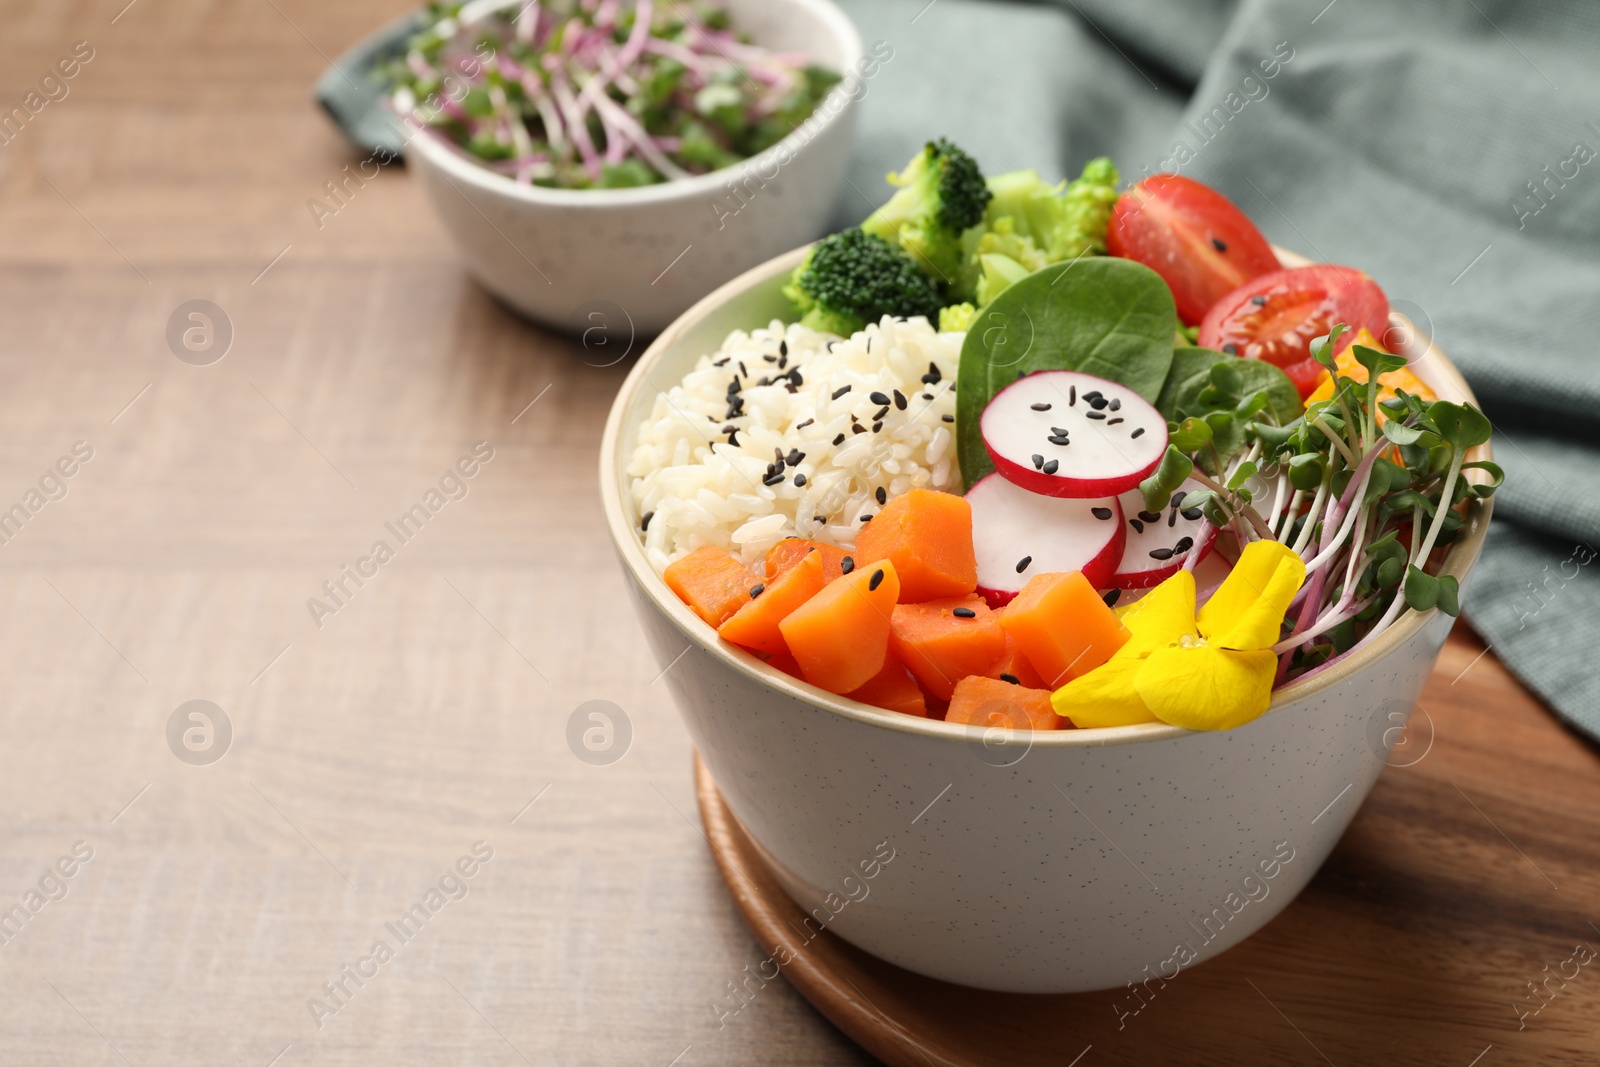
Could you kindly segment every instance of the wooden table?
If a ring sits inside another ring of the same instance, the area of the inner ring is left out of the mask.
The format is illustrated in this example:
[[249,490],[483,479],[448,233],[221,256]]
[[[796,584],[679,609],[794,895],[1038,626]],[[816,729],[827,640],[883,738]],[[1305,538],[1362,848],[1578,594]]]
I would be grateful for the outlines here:
[[[306,204],[354,156],[307,99],[326,59],[406,5],[278,0],[106,2],[5,4],[0,103],[8,109],[81,40],[94,54],[0,154],[0,362],[0,510],[24,506],[0,547],[0,827],[0,1062],[22,1064],[809,1064],[866,1062],[864,1055],[781,982],[720,1030],[709,1005],[759,952],[732,907],[697,825],[687,740],[636,627],[600,520],[593,469],[602,415],[627,366],[586,366],[582,350],[513,318],[467,279],[406,173],[392,167],[319,228]],[[1222,961],[1144,1011],[1137,1041],[1098,1040],[1085,1063],[1153,1062],[1169,1046],[1202,1063],[1593,1063],[1600,1045],[1600,968],[1586,966],[1519,1032],[1513,1006],[1581,941],[1600,945],[1600,765],[1465,634],[1450,644],[1425,700],[1431,749],[1409,740],[1339,849],[1303,899],[1238,954],[1261,963],[1254,992]],[[566,742],[572,711],[593,698],[615,702],[632,721],[632,747],[609,767],[582,763]],[[166,336],[175,309],[193,299],[220,306],[234,333],[225,359],[176,358]],[[387,530],[482,440],[493,456],[404,544]],[[222,759],[221,723],[173,715],[190,700],[212,701],[232,728]],[[349,566],[370,574],[335,599],[323,592]],[[361,562],[380,538],[395,550],[383,565]]]

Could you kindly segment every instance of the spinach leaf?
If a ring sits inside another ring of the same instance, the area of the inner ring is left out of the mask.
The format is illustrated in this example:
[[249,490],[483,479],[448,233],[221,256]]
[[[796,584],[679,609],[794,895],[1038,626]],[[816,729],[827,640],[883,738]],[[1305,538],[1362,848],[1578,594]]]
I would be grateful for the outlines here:
[[1157,408],[1169,421],[1180,421],[1187,417],[1203,417],[1215,411],[1233,410],[1240,400],[1258,392],[1265,392],[1267,401],[1266,410],[1272,413],[1279,425],[1287,425],[1302,414],[1303,408],[1297,389],[1281,370],[1271,364],[1202,348],[1176,348],[1168,377],[1155,402]]
[[962,347],[957,384],[957,425],[959,462],[968,488],[993,468],[980,434],[980,415],[994,395],[1022,375],[1039,370],[1076,370],[1122,383],[1153,402],[1159,394],[1173,359],[1174,300],[1165,282],[1153,270],[1131,260],[1109,257],[1087,257],[1048,266],[1013,284],[977,313]]

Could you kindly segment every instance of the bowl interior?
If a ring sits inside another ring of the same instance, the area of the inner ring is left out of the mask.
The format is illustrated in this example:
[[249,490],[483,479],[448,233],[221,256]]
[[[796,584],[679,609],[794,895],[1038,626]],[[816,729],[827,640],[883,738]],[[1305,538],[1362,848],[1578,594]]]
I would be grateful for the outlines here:
[[[636,427],[648,416],[657,396],[676,385],[701,356],[715,351],[730,332],[794,320],[792,306],[779,290],[808,249],[802,247],[762,264],[707,295],[662,333],[640,358],[614,402],[603,437],[600,467],[603,503],[609,528],[623,564],[656,607],[671,618],[686,638],[786,694],[846,716],[888,728],[982,744],[979,734],[958,725],[878,709],[807,685],[719,638],[673,594],[645,556],[637,534],[639,517],[632,505],[626,466],[632,453]],[[1291,684],[1274,694],[1273,708],[1339,683],[1396,649],[1434,615],[1407,611],[1374,641],[1346,656],[1342,663],[1304,682]],[[1437,346],[1401,315],[1392,317],[1410,343],[1400,346],[1413,371],[1446,400],[1477,403],[1469,386]],[[1158,723],[1123,727],[1048,731],[1033,738],[1033,745],[1107,745],[1170,739],[1189,733],[1180,728]],[[1493,500],[1473,503],[1465,531],[1445,563],[1444,572],[1463,580],[1481,549]],[[1309,264],[1304,257],[1279,249],[1285,267]],[[1475,451],[1474,458],[1491,458],[1487,446]]]

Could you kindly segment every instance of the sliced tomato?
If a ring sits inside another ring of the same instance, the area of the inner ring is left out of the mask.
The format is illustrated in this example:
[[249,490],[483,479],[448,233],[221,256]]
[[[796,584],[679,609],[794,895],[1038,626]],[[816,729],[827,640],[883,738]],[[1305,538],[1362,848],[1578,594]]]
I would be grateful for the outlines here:
[[1265,237],[1235,205],[1211,188],[1181,175],[1155,174],[1139,182],[1117,199],[1108,228],[1107,245],[1110,254],[1141,262],[1161,275],[1173,292],[1179,317],[1188,326],[1200,322],[1216,301],[1243,284],[1263,274],[1279,270],[1281,266]]
[[1198,345],[1268,362],[1282,368],[1299,389],[1304,399],[1319,383],[1321,368],[1311,354],[1312,341],[1327,334],[1336,322],[1349,327],[1335,346],[1335,357],[1353,341],[1355,332],[1364,327],[1380,337],[1388,327],[1389,305],[1386,295],[1371,277],[1353,268],[1325,264],[1277,271],[1249,281],[1218,301],[1200,324]]

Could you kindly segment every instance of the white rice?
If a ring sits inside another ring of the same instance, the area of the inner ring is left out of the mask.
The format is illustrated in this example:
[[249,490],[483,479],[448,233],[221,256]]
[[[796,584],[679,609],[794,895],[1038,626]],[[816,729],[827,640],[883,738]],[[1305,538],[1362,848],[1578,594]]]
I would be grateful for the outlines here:
[[[954,491],[960,482],[954,439],[955,379],[964,333],[938,333],[924,318],[885,319],[846,340],[775,320],[767,328],[731,333],[717,352],[702,357],[679,385],[657,395],[651,414],[638,429],[628,471],[636,516],[651,515],[644,537],[645,551],[657,569],[706,544],[727,548],[753,566],[782,538],[798,535],[850,549],[864,517],[877,513],[880,487],[888,499],[917,487]],[[764,485],[780,452],[786,458],[794,451],[804,454],[798,465],[783,464],[780,483]],[[729,387],[738,375],[744,413],[729,419]],[[892,399],[877,431],[872,428],[882,405],[869,398],[875,391]],[[791,392],[792,379],[776,377],[797,369],[803,382]],[[725,426],[736,426],[737,445],[729,445]],[[931,366],[939,373],[936,385],[923,382]],[[893,401],[896,390],[907,400],[904,411]],[[834,400],[833,393],[847,385],[851,390]]]

